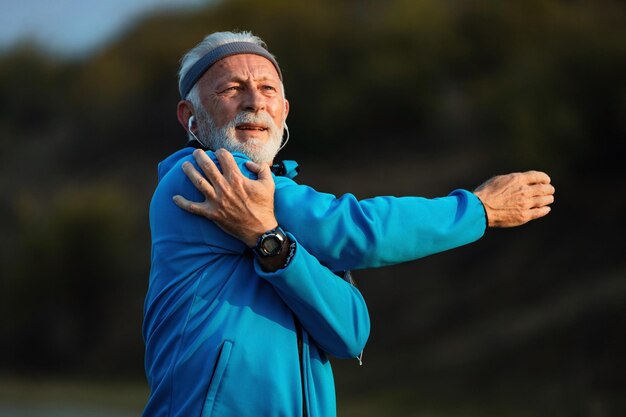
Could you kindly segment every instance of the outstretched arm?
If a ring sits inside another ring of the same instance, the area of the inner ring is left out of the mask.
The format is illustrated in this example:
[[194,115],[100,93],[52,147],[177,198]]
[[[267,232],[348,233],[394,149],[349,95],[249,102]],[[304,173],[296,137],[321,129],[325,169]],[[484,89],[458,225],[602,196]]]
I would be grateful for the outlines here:
[[[358,201],[351,193],[338,198],[333,195],[320,192],[287,179],[277,179],[275,196],[276,216],[283,227],[292,232],[307,249],[325,265],[334,270],[375,267],[408,261],[473,242],[483,234],[486,225],[485,212],[488,216],[490,227],[504,226],[509,227],[522,224],[521,216],[540,217],[546,205],[552,201],[554,188],[547,183],[545,178],[529,178],[530,173],[501,176],[488,181],[476,190],[476,195],[464,190],[457,190],[446,197],[433,199],[414,197],[379,197]],[[218,222],[232,222],[245,215],[245,211],[237,212],[224,208],[229,206],[213,194],[202,189],[203,177],[191,164],[185,167],[186,174],[205,197],[205,202],[193,203],[181,198],[176,200],[180,207]],[[240,182],[246,187],[254,187],[254,182],[245,177],[238,168],[248,175],[261,171],[262,167],[248,161],[244,165],[238,167],[232,164],[221,167],[224,178],[235,178],[235,190]],[[205,175],[221,175],[207,154],[197,150],[193,155]],[[236,190],[233,195],[240,195],[247,204],[268,204]],[[484,206],[479,198],[484,199]]]

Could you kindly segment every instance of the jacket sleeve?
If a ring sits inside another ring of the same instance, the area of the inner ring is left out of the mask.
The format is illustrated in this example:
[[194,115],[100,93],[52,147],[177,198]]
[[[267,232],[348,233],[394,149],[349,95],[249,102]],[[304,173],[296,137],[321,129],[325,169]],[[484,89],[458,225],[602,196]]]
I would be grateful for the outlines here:
[[378,197],[360,200],[349,193],[337,198],[333,195],[318,192],[310,187],[298,184],[286,178],[276,178],[275,204],[276,216],[281,226],[295,234],[300,242],[325,265],[334,270],[346,270],[385,266],[413,260],[473,242],[483,235],[486,225],[484,210],[481,202],[473,193],[463,190],[456,190],[446,197],[431,199],[416,197]]
[[355,358],[362,351],[369,335],[370,323],[366,305],[359,291],[351,284],[336,275],[324,266],[301,245],[297,243],[296,238],[288,232],[290,240],[295,243],[295,254],[287,266],[272,273],[264,272],[256,259],[255,270],[257,274],[271,284],[309,334],[323,350],[332,355],[341,358]]
[[[482,237],[486,228],[485,210],[477,196],[466,190],[456,190],[445,197],[435,198],[383,196],[360,200],[350,193],[340,196],[320,192],[285,177],[275,177],[275,212],[279,224],[296,236],[301,244],[324,265],[335,271],[339,271],[386,266],[406,262],[461,246],[475,241]],[[234,154],[242,173],[251,179],[256,177],[245,166],[246,158],[240,154]],[[213,153],[209,151],[209,156],[219,165]]]

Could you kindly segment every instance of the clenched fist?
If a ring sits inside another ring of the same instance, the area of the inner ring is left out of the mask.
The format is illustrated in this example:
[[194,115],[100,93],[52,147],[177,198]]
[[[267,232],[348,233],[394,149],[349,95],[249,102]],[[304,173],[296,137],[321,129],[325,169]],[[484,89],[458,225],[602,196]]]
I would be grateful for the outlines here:
[[549,204],[554,202],[555,188],[550,184],[551,180],[547,174],[537,171],[530,171],[522,173],[515,173],[493,177],[478,187],[474,192],[482,202],[486,210],[489,227],[515,227],[547,215],[550,211]]

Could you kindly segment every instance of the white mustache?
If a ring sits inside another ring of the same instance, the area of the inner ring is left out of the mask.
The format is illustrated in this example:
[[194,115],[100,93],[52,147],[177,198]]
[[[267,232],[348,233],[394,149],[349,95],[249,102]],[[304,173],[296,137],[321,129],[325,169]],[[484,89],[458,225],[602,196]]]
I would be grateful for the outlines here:
[[235,128],[237,125],[246,123],[253,124],[257,124],[266,126],[272,132],[277,130],[277,127],[274,121],[268,113],[264,111],[259,113],[254,113],[246,111],[243,111],[238,113],[232,121],[228,124],[228,128]]

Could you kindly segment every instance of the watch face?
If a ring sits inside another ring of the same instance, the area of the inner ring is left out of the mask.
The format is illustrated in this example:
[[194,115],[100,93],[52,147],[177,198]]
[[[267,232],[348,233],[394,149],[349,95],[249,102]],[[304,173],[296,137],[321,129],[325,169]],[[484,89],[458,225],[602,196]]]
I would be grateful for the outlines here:
[[267,257],[274,256],[280,254],[282,250],[286,240],[286,236],[280,227],[276,228],[264,233],[259,239],[256,246],[253,250],[256,255],[262,257]]
[[276,253],[281,246],[281,242],[278,238],[274,236],[271,236],[267,238],[262,242],[262,247],[264,251],[268,254],[272,254]]

